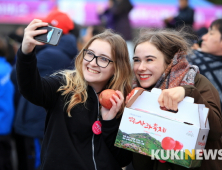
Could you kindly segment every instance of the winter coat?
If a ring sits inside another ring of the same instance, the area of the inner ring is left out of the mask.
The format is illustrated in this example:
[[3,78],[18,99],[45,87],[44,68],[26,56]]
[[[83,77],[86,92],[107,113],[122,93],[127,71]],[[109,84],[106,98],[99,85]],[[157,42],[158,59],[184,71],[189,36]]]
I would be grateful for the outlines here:
[[[38,51],[39,50],[36,56],[37,60],[37,64],[39,71],[40,76],[48,76],[54,72],[67,68],[71,67],[72,68],[75,66],[73,61],[78,52],[77,49],[76,39],[72,34],[67,34],[62,36],[57,46],[47,45],[41,46],[40,50],[37,46]],[[22,135],[32,137],[42,138],[44,133],[45,122],[46,116],[46,112],[44,108],[36,105],[30,102],[20,95],[16,102],[17,103],[16,110],[16,115],[14,124],[14,128],[16,133]],[[16,68],[13,68],[11,77],[14,83],[17,87],[16,72]]]
[[201,74],[205,76],[214,86],[217,90],[219,94],[221,103],[221,109],[222,107],[222,56],[217,56],[195,50],[194,49],[193,54],[190,59],[190,62],[193,64],[198,66]]
[[191,26],[192,28],[194,21],[194,10],[192,8],[188,6],[189,7],[187,7],[183,9],[179,9],[179,11],[178,15],[174,18],[176,27],[180,27],[184,25],[185,24],[187,26]]
[[100,19],[103,20],[104,18],[105,22],[106,28],[110,28],[115,30],[118,33],[127,41],[133,40],[132,39],[132,30],[129,18],[129,14],[132,9],[133,9],[133,5],[131,4],[129,0],[122,0],[118,3],[114,3],[113,7],[111,8],[106,9],[103,14],[99,15]]
[[[21,93],[26,99],[35,104],[44,107],[47,111],[45,126],[45,132],[42,145],[41,160],[41,170],[71,170],[75,169],[80,170],[122,170],[123,167],[130,163],[132,155],[130,151],[115,147],[114,144],[120,121],[120,119],[115,119],[107,121],[102,119],[99,112],[99,103],[97,95],[92,87],[88,86],[86,90],[88,97],[86,103],[79,104],[72,108],[70,113],[72,117],[68,117],[66,110],[65,104],[70,98],[65,99],[61,94],[63,92],[57,92],[58,88],[65,82],[61,76],[40,77],[36,64],[35,52],[25,56],[19,49],[17,63],[17,74],[19,89]],[[92,124],[99,118],[102,125],[102,133],[99,135],[95,135],[92,130]]]

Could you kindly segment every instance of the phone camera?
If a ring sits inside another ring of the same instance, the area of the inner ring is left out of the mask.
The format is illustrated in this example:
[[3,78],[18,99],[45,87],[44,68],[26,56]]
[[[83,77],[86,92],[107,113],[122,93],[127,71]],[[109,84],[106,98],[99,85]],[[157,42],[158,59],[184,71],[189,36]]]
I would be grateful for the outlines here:
[[60,32],[57,33],[60,34]]

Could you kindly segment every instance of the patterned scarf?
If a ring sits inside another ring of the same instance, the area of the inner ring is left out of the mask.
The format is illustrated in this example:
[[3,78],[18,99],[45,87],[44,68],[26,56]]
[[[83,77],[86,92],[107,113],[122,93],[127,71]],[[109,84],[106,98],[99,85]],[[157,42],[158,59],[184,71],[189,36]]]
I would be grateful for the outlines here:
[[[168,66],[154,87],[157,88],[163,89],[167,89],[175,87],[182,85],[192,85],[194,86],[196,74],[199,72],[199,68],[197,66],[189,64],[184,53],[177,53],[172,60],[172,61]],[[132,84],[134,87],[138,86],[138,84],[136,82]]]

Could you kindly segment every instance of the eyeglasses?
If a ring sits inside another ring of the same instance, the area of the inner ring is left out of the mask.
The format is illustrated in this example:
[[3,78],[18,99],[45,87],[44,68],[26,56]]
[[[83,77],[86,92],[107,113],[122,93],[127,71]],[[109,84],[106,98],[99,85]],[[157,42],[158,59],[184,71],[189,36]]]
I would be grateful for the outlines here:
[[96,61],[97,65],[103,68],[106,68],[109,64],[110,62],[114,62],[113,61],[105,57],[101,56],[97,56],[93,53],[90,51],[86,49],[83,50],[84,60],[85,60],[89,62],[91,62],[95,57],[96,59]]

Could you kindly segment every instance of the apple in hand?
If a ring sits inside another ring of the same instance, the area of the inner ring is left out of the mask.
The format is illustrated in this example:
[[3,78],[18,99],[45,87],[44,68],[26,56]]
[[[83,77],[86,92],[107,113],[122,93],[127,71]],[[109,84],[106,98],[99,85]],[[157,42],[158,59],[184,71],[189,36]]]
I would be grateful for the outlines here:
[[177,141],[175,141],[175,145],[174,150],[176,151],[177,150],[181,150],[183,148],[183,144],[181,142]]
[[174,139],[170,137],[166,137],[162,140],[161,144],[162,148],[166,150],[171,150],[175,148],[175,145],[176,143]]
[[114,91],[116,90],[109,89],[105,89],[107,90],[103,90],[100,94],[99,97],[99,101],[101,105],[107,109],[111,109],[112,105],[111,100],[110,102],[110,97],[111,99],[113,94],[114,94],[118,96],[116,92]]

